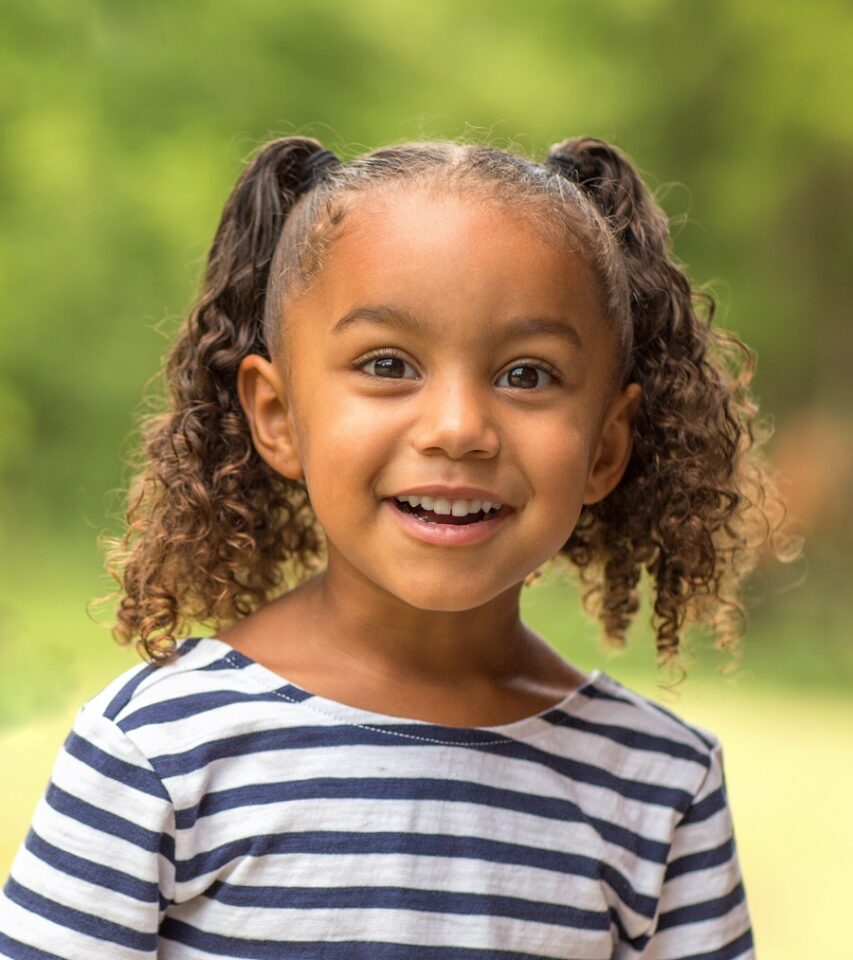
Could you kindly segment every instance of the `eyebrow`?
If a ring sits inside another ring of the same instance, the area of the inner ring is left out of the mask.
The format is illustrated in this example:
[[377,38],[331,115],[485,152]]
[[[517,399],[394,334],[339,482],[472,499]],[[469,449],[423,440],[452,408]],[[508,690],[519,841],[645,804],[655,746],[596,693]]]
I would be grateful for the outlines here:
[[[429,330],[421,318],[407,310],[385,306],[357,306],[337,321],[332,329],[333,335],[339,335],[359,322],[366,322],[409,330],[425,336]],[[492,332],[506,339],[513,339],[540,334],[546,334],[563,339],[576,348],[583,350],[584,346],[582,339],[576,328],[567,321],[541,317],[518,317],[497,328],[493,327]]]

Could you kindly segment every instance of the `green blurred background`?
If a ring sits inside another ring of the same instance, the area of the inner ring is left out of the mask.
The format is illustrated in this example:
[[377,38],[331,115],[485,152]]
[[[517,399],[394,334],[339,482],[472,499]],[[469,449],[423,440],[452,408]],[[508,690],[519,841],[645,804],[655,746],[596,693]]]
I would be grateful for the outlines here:
[[688,679],[675,697],[657,687],[646,602],[623,655],[606,652],[570,585],[546,584],[525,592],[525,614],[572,660],[587,669],[597,666],[722,736],[730,796],[761,958],[834,957],[851,852],[851,725],[850,489],[853,483],[849,290],[853,113],[849,107],[853,20],[847,3],[624,0],[602,4],[571,2],[274,2],[270,0],[165,2],[6,0],[0,42],[0,291],[0,757],[9,779],[0,804],[0,873],[7,873],[76,708],[107,681],[140,661],[86,614],[87,600],[110,589],[95,542],[100,531],[117,531],[132,432],[168,342],[192,298],[223,202],[246,157],[267,137],[295,133],[317,137],[345,158],[402,139],[461,136],[544,155],[551,142],[583,133],[610,139],[632,155],[672,219],[676,251],[698,282],[710,282],[719,302],[718,323],[742,336],[759,354],[754,390],[775,433],[768,448],[807,546],[801,559],[787,567],[764,557],[747,589],[746,661],[734,680],[720,675],[725,659],[695,643]]

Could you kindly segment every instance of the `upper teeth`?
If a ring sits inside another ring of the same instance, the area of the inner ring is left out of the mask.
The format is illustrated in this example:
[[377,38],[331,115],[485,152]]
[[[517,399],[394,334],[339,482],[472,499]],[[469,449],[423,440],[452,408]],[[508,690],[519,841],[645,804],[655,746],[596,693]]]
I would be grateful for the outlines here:
[[404,496],[394,498],[399,501],[408,503],[413,507],[420,506],[439,515],[451,515],[460,517],[481,511],[498,510],[503,506],[497,502],[492,502],[485,500],[449,500],[445,498],[435,498],[427,496]]

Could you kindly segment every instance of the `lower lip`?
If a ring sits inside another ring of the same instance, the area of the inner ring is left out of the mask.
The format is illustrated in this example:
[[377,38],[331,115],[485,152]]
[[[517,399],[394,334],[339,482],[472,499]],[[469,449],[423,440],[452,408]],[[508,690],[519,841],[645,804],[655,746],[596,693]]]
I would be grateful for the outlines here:
[[428,543],[451,546],[460,545],[467,545],[483,541],[491,537],[506,520],[509,512],[502,513],[494,518],[463,525],[422,521],[412,514],[406,513],[396,507],[392,500],[385,500],[382,505],[392,513],[400,525],[415,538]]

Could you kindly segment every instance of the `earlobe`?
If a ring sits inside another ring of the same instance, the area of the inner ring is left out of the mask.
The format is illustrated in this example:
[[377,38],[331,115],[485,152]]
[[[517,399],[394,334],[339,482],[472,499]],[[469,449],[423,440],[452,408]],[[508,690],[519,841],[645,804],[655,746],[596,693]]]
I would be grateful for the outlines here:
[[631,455],[634,425],[642,395],[642,389],[636,382],[627,386],[612,400],[600,434],[595,454],[589,472],[583,500],[584,504],[592,504],[604,499],[618,484],[624,473]]
[[252,354],[242,359],[237,376],[237,387],[239,398],[251,432],[253,444],[259,455],[277,472],[288,478],[296,480],[303,478],[304,474],[295,434],[290,396],[285,384],[274,364],[257,354]]

